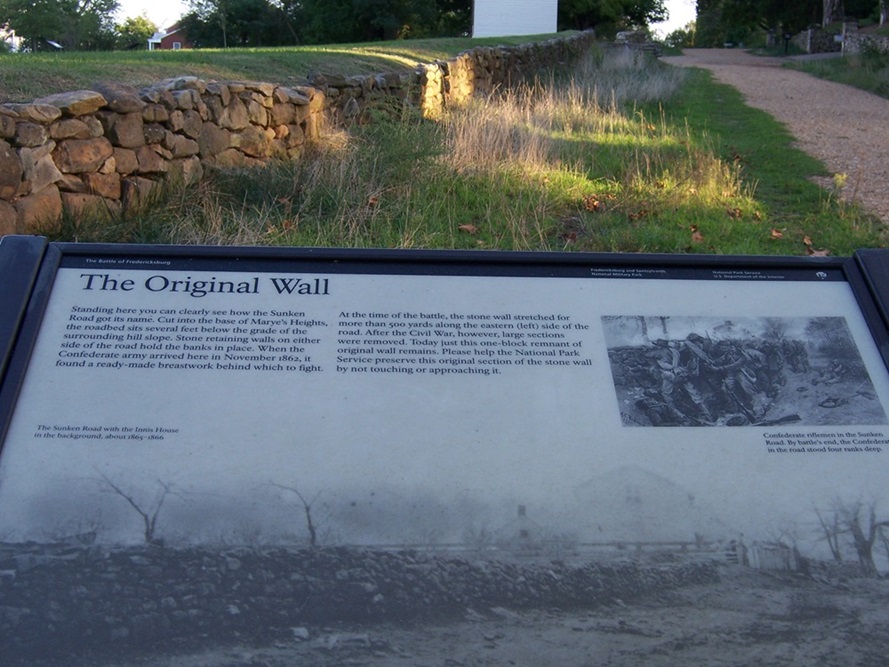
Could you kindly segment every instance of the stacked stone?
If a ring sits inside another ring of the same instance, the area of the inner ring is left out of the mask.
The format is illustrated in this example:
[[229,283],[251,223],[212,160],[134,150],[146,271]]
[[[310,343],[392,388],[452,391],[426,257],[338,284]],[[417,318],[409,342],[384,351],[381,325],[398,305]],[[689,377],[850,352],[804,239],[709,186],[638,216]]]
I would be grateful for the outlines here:
[[327,100],[326,108],[335,123],[342,125],[371,122],[377,113],[385,116],[396,117],[407,106],[412,106],[417,103],[414,91],[417,79],[414,73],[389,72],[380,74],[345,76],[318,73],[310,75],[308,82],[314,88],[323,92]]
[[439,119],[447,106],[448,74],[448,63],[441,61],[431,64],[420,64],[416,70],[418,97],[417,103],[425,118],[434,119]]
[[838,52],[842,50],[842,43],[836,39],[837,33],[821,29],[820,27],[814,26],[798,34],[792,38],[791,42],[800,49],[810,54]]
[[473,96],[490,94],[530,80],[533,76],[573,64],[595,43],[595,32],[589,31],[565,38],[556,38],[539,43],[514,46],[476,47],[447,60],[418,65],[412,73],[345,77],[316,74],[309,78],[310,85],[324,92],[337,123],[369,122],[377,115],[392,115],[409,106],[420,109],[425,118],[438,119],[446,108],[463,106]]
[[453,106],[465,105],[475,94],[475,63],[470,53],[463,53],[449,60],[446,65],[449,73],[449,83],[445,97],[446,104]]
[[594,43],[594,33],[590,31],[569,37],[513,47],[478,47],[445,61],[419,66],[412,72],[354,76],[314,75],[307,86],[286,87],[264,82],[206,82],[191,76],[168,79],[140,91],[121,84],[99,83],[86,90],[51,95],[26,104],[0,104],[0,234],[42,232],[57,224],[66,212],[76,221],[89,216],[112,216],[141,206],[163,182],[173,179],[189,182],[202,178],[205,166],[254,167],[274,158],[296,159],[305,144],[319,138],[325,121],[342,124],[372,121],[376,115],[397,115],[407,106],[418,107],[427,118],[438,118],[446,107],[464,105],[473,95],[485,95],[522,81],[540,72],[571,64]]
[[273,157],[295,158],[305,143],[319,137],[325,105],[323,94],[308,87],[291,88],[256,82],[208,83],[191,76],[163,81],[141,91],[119,84],[99,83],[86,90],[51,95],[27,104],[0,104],[0,233],[28,233],[52,227],[66,211],[76,220],[88,215],[107,217],[141,205],[166,179],[192,182],[201,178],[205,164],[224,167],[256,166]]
[[851,35],[847,34],[842,45],[843,55],[860,55],[863,53],[876,53],[885,54],[889,53],[889,37],[880,35],[866,34],[855,33]]
[[61,655],[82,650],[85,637],[93,650],[166,645],[175,640],[179,646],[214,641],[266,640],[277,633],[286,637],[291,627],[349,621],[377,623],[460,617],[469,609],[483,610],[495,607],[589,609],[620,599],[626,601],[682,586],[714,583],[719,580],[718,565],[704,561],[645,566],[635,562],[570,565],[560,562],[536,563],[439,557],[422,553],[345,548],[301,549],[240,549],[131,547],[113,549],[30,544],[0,544],[0,652],[6,664],[30,664],[50,651]]
[[162,122],[165,110],[170,114],[165,127],[163,121],[157,130],[183,134],[196,142],[181,146],[183,151],[192,150],[202,163],[225,167],[240,167],[259,166],[270,158],[295,158],[305,143],[319,137],[321,125],[319,115],[324,109],[324,98],[315,90],[304,87],[290,88],[262,82],[207,83],[194,77],[183,77],[162,82],[143,91],[143,98],[151,102],[161,115],[158,120]]

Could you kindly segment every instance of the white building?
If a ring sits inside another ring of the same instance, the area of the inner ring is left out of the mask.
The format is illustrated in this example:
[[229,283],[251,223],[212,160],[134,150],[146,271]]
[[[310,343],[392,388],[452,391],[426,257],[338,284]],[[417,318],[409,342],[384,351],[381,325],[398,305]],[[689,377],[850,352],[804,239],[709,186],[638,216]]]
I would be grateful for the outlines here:
[[475,0],[473,12],[473,37],[490,37],[555,33],[557,29],[557,16],[558,0]]
[[8,28],[8,26],[0,26],[0,40],[6,44],[9,51],[16,52],[20,50],[24,40],[16,35],[14,30]]

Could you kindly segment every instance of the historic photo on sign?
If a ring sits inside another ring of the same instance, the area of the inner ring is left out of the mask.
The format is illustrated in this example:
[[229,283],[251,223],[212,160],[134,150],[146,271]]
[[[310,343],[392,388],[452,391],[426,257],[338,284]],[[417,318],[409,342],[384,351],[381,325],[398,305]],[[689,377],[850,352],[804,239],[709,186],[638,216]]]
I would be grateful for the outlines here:
[[623,424],[629,426],[771,426],[783,424],[820,425],[882,424],[887,420],[860,354],[844,318],[837,317],[785,318],[778,317],[742,318],[646,316],[604,316],[602,320]]

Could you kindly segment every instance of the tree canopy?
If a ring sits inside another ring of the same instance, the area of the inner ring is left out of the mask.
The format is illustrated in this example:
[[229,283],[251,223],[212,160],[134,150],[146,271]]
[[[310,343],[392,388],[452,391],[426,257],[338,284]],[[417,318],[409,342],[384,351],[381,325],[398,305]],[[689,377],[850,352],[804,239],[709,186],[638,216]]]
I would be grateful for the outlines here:
[[584,29],[609,25],[621,28],[641,28],[667,18],[667,11],[663,0],[559,0],[559,26],[563,29]]
[[113,16],[118,7],[118,0],[0,0],[0,24],[5,23],[27,42],[28,48],[34,50],[51,48],[52,41],[67,49],[95,50],[112,48],[114,43]]
[[268,46],[307,43],[345,43],[405,38],[457,36],[471,31],[471,14],[472,0],[190,0],[190,11],[182,21],[191,41],[199,46]]
[[[465,36],[472,31],[473,0],[189,0],[189,11],[180,22],[194,45],[200,47],[260,47],[301,44],[346,43],[411,38]],[[141,48],[157,27],[143,17],[127,19],[116,27],[113,20],[119,0],[0,0],[0,25],[5,24],[26,40],[29,49],[44,49],[54,42],[68,49]],[[614,29],[637,28],[667,18],[664,0],[559,0],[559,26],[563,29],[583,29],[595,27],[605,34]],[[718,0],[729,4],[752,0]]]
[[796,33],[812,25],[827,25],[841,20],[845,17],[867,18],[878,11],[881,0],[769,0],[697,0],[696,46],[719,46],[726,42],[742,42],[752,31],[773,29],[782,32]]
[[[299,43],[313,44],[362,42],[406,38],[441,37],[468,35],[472,28],[472,0],[191,0],[191,11],[183,23],[191,40],[200,46],[265,45]],[[607,25],[622,27],[641,27],[666,18],[665,0],[559,0],[559,26],[564,29],[579,29]]]
[[157,32],[158,28],[154,23],[144,16],[130,17],[126,19],[122,23],[115,26],[116,38],[116,48],[123,49],[147,48],[147,40]]

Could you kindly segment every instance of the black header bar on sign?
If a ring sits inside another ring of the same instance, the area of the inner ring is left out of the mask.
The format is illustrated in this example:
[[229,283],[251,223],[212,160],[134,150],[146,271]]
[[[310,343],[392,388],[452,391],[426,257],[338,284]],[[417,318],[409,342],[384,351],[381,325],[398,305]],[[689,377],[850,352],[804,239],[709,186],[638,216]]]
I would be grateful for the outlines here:
[[221,271],[343,273],[487,276],[600,278],[623,279],[794,281],[843,281],[845,260],[836,258],[786,258],[676,255],[626,255],[595,253],[565,253],[292,248],[228,248],[149,246],[92,246],[59,244],[63,254],[61,267],[97,270],[121,269],[132,270]]

